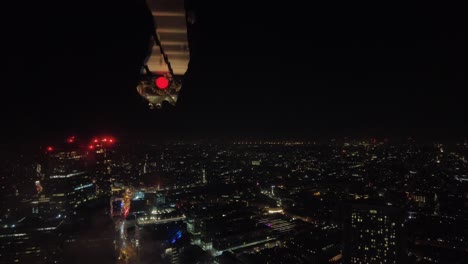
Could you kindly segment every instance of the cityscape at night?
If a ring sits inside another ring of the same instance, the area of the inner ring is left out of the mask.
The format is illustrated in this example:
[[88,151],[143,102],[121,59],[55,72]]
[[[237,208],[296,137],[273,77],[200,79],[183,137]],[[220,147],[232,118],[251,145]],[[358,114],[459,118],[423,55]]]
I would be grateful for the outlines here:
[[307,141],[172,142],[151,144],[125,142],[111,136],[95,137],[85,141],[72,135],[60,143],[2,157],[1,263],[11,263],[20,260],[26,263],[128,263],[378,263],[384,259],[389,263],[463,263],[467,255],[468,242],[466,230],[468,213],[468,142],[422,144],[413,139],[397,142],[388,139]]
[[281,2],[178,0],[104,0],[58,3],[35,1],[13,3],[3,39],[6,44],[0,110],[0,264],[303,264],[431,264],[463,264],[468,258],[468,123],[466,103],[468,82],[467,54],[468,36],[462,8],[413,4],[377,4],[293,1]]

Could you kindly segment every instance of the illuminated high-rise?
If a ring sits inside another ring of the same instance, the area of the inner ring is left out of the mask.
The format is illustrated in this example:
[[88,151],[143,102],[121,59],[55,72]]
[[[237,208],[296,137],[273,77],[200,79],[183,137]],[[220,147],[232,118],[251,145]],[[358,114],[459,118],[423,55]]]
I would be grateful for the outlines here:
[[114,148],[116,139],[112,137],[103,137],[101,138],[96,138],[92,139],[88,147],[88,151],[89,159],[93,161],[92,163],[93,165],[91,171],[95,178],[96,182],[97,191],[99,195],[112,195],[112,183],[111,185],[112,177],[113,160]]
[[393,263],[395,264],[406,263],[406,239],[404,229],[404,212],[398,208],[383,205],[365,204],[354,203],[348,205],[345,212],[344,231],[344,249],[343,251],[344,263]]
[[72,136],[67,139],[66,142],[52,146],[47,146],[45,149],[45,155],[44,159],[43,164],[38,171],[38,174],[41,174],[41,172],[48,176],[50,175],[65,174],[69,173],[73,171],[83,171],[87,166],[86,154],[86,150],[80,147],[78,139]]

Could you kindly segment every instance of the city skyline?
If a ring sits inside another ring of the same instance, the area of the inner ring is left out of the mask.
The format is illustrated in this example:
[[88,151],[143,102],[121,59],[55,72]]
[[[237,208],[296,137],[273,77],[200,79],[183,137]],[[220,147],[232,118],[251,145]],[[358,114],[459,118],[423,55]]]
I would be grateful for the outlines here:
[[66,264],[188,264],[327,263],[335,264],[368,263],[416,264],[440,263],[465,264],[468,254],[468,122],[466,102],[468,39],[462,8],[412,3],[339,3],[295,1],[282,2],[179,0],[84,1],[76,2],[12,2],[4,36],[6,70],[2,79],[0,157],[0,263]]
[[0,178],[2,185],[0,213],[1,229],[0,264],[20,259],[32,263],[41,263],[42,258],[61,263],[195,263],[263,263],[268,261],[274,263],[358,263],[364,261],[419,264],[430,258],[444,263],[463,263],[466,258],[467,170],[467,142],[448,144],[437,142],[430,144],[409,140],[403,142],[348,139],[319,142],[277,141],[202,142],[132,143],[111,135],[83,139],[79,136],[57,139],[60,143],[21,153],[11,153],[1,160]]

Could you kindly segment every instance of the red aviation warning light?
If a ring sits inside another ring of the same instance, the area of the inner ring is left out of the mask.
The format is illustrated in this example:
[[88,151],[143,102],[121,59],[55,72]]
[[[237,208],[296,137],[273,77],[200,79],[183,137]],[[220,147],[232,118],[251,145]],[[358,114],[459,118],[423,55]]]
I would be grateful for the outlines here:
[[49,146],[46,148],[48,152],[52,152],[53,151],[53,147],[51,146]]
[[116,140],[112,137],[103,137],[101,141],[106,143],[106,144],[110,143],[114,143],[115,141]]
[[87,147],[90,150],[94,150],[100,148],[105,148],[110,146],[114,144],[116,141],[115,137],[109,136],[105,136],[107,137],[94,137],[91,141]]
[[67,141],[69,143],[74,143],[75,141],[75,136],[72,136],[68,138]]
[[158,73],[150,72],[149,69],[145,69],[146,74],[142,74],[139,82],[137,87],[137,91],[142,97],[148,101],[148,104],[151,109],[155,108],[161,108],[164,101],[174,106],[177,101],[179,93],[182,87],[182,78],[179,76],[173,76],[169,73]]
[[155,84],[157,88],[163,90],[169,87],[169,79],[163,76],[160,76],[155,79]]

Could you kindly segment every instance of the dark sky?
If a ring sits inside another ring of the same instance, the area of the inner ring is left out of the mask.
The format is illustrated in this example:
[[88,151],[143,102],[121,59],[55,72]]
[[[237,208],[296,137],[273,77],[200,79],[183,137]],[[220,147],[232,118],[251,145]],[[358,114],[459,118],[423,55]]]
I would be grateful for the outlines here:
[[467,129],[465,98],[467,85],[467,33],[462,8],[439,6],[357,5],[317,4],[306,1],[265,2],[253,4],[249,1],[190,1],[198,20],[191,30],[192,57],[178,107],[150,111],[135,90],[139,67],[147,48],[148,20],[139,1],[118,1],[100,0],[55,4],[37,3],[30,5],[21,4],[12,9],[14,18],[8,22],[6,55],[7,69],[3,83],[2,110],[2,128],[8,137],[33,138],[46,138],[71,134],[111,133],[121,135],[155,138],[180,137],[280,137],[368,136],[377,137],[406,136],[444,138],[465,137]]

